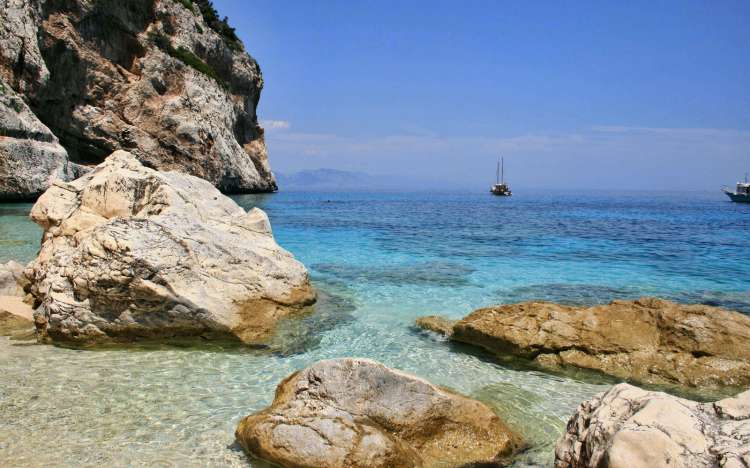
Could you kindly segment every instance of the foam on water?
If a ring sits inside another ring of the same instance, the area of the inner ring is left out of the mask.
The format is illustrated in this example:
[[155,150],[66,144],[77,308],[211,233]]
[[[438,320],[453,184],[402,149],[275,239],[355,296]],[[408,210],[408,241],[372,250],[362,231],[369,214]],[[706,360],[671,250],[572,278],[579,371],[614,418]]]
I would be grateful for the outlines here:
[[[520,458],[518,466],[550,464],[554,441],[577,405],[612,382],[590,376],[550,376],[509,362],[502,366],[474,348],[453,345],[412,325],[417,316],[437,313],[458,319],[477,307],[500,302],[541,299],[574,304],[587,304],[654,294],[688,302],[702,302],[750,312],[750,276],[745,265],[750,252],[750,207],[728,203],[718,194],[553,194],[517,195],[510,199],[470,194],[364,194],[282,193],[273,195],[236,197],[244,207],[259,206],[269,212],[277,240],[308,266],[317,287],[326,293],[314,315],[281,324],[279,338],[266,350],[161,347],[88,351],[22,344],[0,338],[0,464],[5,466],[96,465],[127,466],[246,466],[248,461],[234,444],[233,432],[239,418],[269,404],[276,384],[289,373],[320,359],[349,356],[372,358],[485,401],[527,438],[533,448]],[[31,205],[0,205],[0,260],[30,260],[37,250],[39,230],[23,217]]]

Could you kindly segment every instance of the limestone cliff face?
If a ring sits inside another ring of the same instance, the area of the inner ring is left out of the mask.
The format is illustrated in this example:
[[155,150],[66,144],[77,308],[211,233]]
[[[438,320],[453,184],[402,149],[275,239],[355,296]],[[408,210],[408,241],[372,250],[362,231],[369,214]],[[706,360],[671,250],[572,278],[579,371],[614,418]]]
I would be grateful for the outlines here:
[[217,20],[209,2],[182,0],[0,0],[0,78],[22,95],[39,119],[55,134],[73,162],[85,164],[99,163],[114,150],[127,149],[145,165],[161,170],[178,170],[206,179],[223,191],[233,193],[276,190],[276,184],[269,167],[262,129],[258,124],[256,110],[263,84],[260,68],[226,24]]

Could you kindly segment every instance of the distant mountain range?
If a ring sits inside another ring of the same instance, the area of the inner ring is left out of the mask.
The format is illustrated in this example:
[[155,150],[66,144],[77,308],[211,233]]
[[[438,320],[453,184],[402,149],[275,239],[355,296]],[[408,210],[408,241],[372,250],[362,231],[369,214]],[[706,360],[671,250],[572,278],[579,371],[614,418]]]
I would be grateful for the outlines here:
[[430,184],[424,181],[419,181],[401,176],[375,175],[359,172],[346,171],[334,169],[322,168],[313,170],[307,170],[291,173],[275,173],[277,183],[280,189],[286,191],[302,190],[307,191],[343,191],[394,190],[417,190],[425,188]]

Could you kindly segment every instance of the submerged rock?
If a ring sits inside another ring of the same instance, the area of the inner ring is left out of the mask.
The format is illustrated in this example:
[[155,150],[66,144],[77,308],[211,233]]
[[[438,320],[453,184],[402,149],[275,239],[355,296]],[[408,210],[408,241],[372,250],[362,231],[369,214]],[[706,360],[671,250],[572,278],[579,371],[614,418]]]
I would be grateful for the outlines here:
[[453,332],[453,328],[457,321],[438,316],[433,315],[429,316],[419,317],[416,321],[417,327],[440,334],[447,337],[451,336]]
[[[39,118],[59,139],[73,162],[88,164],[99,163],[114,150],[127,149],[146,165],[163,170],[177,170],[204,178],[225,192],[274,191],[276,183],[269,167],[263,129],[259,126],[256,111],[263,85],[260,68],[228,25],[217,18],[210,2],[166,0],[79,0],[63,1],[5,0],[0,11],[0,78],[20,94]],[[45,154],[37,152],[39,160],[48,159],[43,168],[59,167],[65,153],[59,146],[49,144]]]
[[750,316],[704,305],[683,305],[652,298],[643,298],[635,301],[614,301],[610,304],[586,308],[578,308],[542,302],[530,302],[479,309],[455,324],[450,339],[479,346],[499,355],[514,355],[532,359],[542,367],[554,369],[570,366],[598,371],[623,379],[652,384],[675,384],[694,387],[750,386]]
[[39,255],[26,271],[39,307],[34,318],[42,339],[83,343],[191,336],[239,340],[246,343],[262,342],[279,319],[313,302],[315,298],[305,267],[275,243],[267,216],[257,208],[246,212],[203,179],[174,172],[159,172],[145,167],[130,153],[118,150],[87,175],[71,183],[56,182],[32,207],[31,218],[45,230]]
[[502,463],[518,446],[518,439],[487,406],[479,402],[437,387],[424,380],[386,367],[374,361],[359,359],[338,359],[321,361],[286,378],[277,388],[273,404],[266,409],[243,419],[237,428],[236,437],[245,450],[255,456],[283,466],[306,467],[382,467],[457,466],[486,462]]
[[40,122],[21,97],[14,92],[7,84],[0,80],[0,201],[22,201],[35,199],[49,187],[54,180],[70,180],[76,177],[78,172],[76,165],[69,163],[67,152],[59,143],[57,139],[44,124]]
[[662,393],[643,390],[627,384],[620,384],[582,404],[568,422],[566,432],[557,443],[555,454],[555,468],[627,468],[712,467],[741,468],[750,466],[750,391],[713,403],[699,403]]
[[0,295],[0,336],[9,336],[16,339],[34,339],[33,309],[18,296],[6,296]]

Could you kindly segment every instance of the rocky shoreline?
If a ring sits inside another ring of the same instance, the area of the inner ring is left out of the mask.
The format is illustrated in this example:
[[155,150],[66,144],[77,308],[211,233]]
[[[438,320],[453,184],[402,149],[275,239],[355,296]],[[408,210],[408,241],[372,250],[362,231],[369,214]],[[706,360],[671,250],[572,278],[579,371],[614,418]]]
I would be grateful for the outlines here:
[[[13,262],[0,265],[0,336],[76,348],[185,340],[253,347],[266,345],[280,323],[306,311],[319,298],[305,266],[275,241],[267,214],[256,207],[247,212],[225,194],[276,191],[257,109],[264,83],[260,68],[225,20],[220,21],[210,1],[186,0],[83,1],[4,0],[0,18],[0,201],[36,201],[30,217],[44,230],[38,256],[26,266]],[[596,372],[622,382],[582,403],[571,417],[553,452],[555,468],[750,467],[750,391],[736,392],[750,387],[750,316],[706,305],[684,305],[650,297],[589,307],[573,307],[545,302],[527,302],[486,307],[456,321],[436,316],[418,318],[418,327],[489,352],[502,364],[507,357],[524,359],[536,370],[553,374],[573,368]],[[464,467],[507,466],[529,444],[487,404],[371,360],[348,357],[317,361],[280,381],[271,405],[241,419],[234,436],[249,457],[286,467]],[[659,388],[716,389],[739,394],[711,403],[692,401],[666,393],[641,389],[629,383]]]

